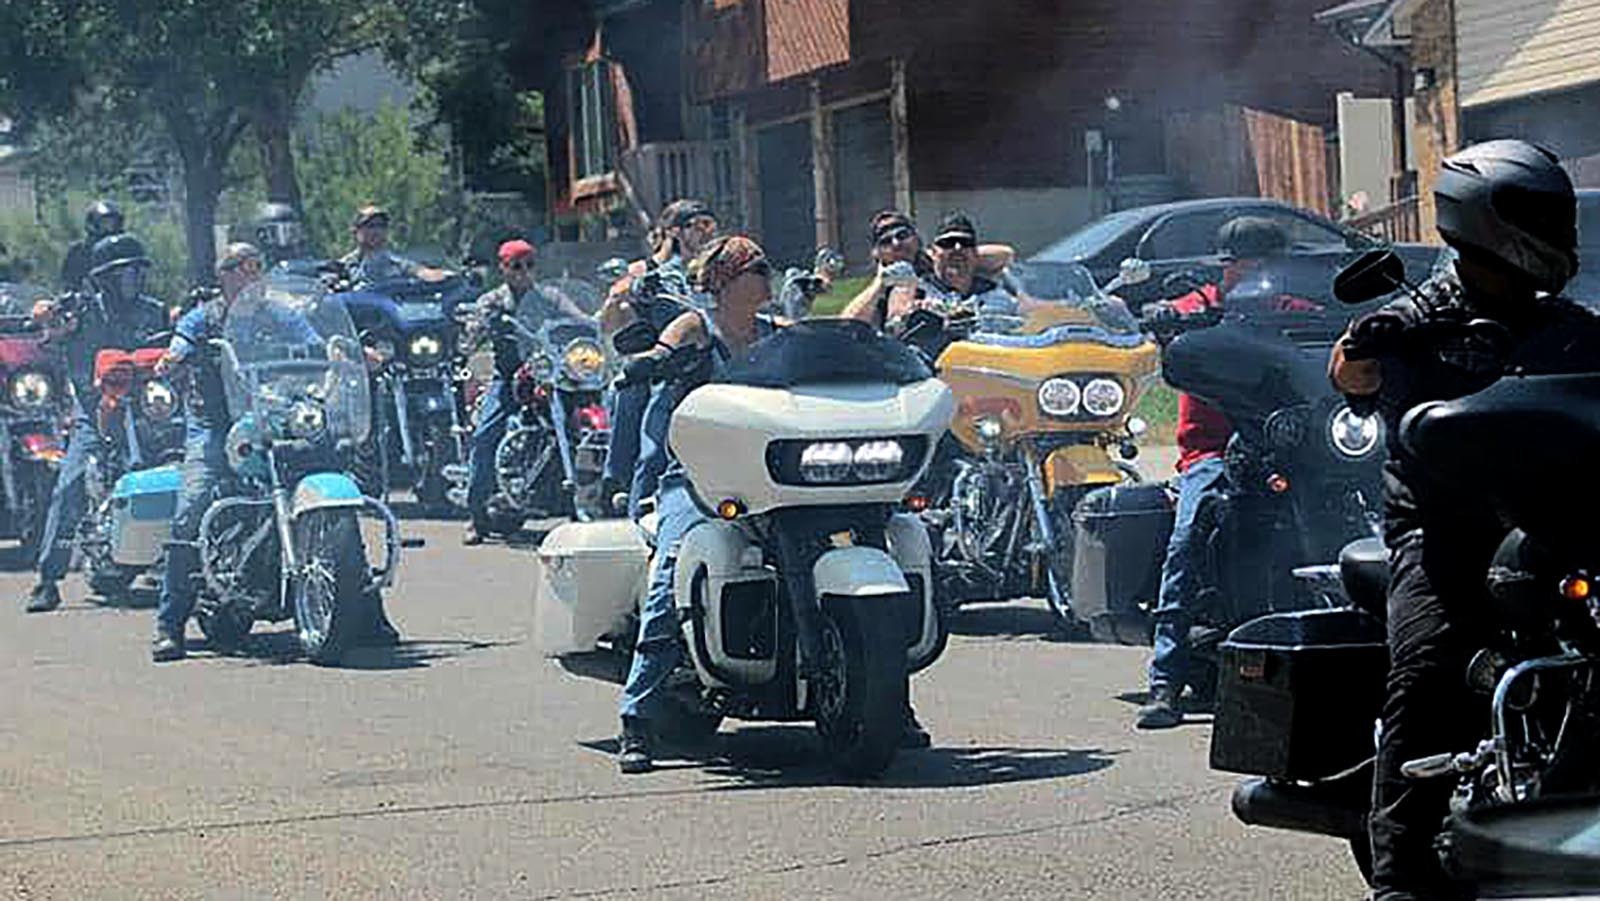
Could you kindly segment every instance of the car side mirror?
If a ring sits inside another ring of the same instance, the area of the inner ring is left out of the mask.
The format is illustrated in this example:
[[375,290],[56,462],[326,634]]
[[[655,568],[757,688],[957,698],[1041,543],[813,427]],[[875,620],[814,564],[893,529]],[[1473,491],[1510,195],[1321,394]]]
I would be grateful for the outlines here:
[[1333,283],[1333,295],[1344,304],[1360,304],[1393,293],[1406,285],[1404,263],[1392,249],[1382,248],[1368,251],[1346,266],[1335,277]]
[[1121,286],[1137,285],[1150,280],[1153,275],[1153,271],[1149,262],[1135,257],[1130,257],[1122,260],[1119,266],[1118,280]]
[[645,321],[636,321],[618,330],[612,337],[612,345],[619,354],[630,356],[646,352],[655,346],[658,336],[657,330]]

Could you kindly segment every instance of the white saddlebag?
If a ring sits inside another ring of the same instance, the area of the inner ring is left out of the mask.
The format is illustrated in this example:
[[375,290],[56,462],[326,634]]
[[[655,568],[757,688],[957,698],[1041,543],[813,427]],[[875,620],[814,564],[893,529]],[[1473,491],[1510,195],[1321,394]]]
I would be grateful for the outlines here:
[[562,524],[546,535],[538,550],[540,564],[533,592],[534,635],[542,654],[552,657],[593,650],[601,637],[617,631],[636,608],[646,583],[651,552],[634,522],[624,519]]

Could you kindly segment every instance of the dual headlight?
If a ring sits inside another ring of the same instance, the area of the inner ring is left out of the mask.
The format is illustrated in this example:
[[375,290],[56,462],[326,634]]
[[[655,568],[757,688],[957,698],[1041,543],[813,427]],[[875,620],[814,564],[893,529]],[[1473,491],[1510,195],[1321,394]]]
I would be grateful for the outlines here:
[[437,364],[442,360],[445,348],[443,338],[431,333],[423,333],[413,337],[408,346],[408,358],[411,365],[418,367],[429,367]]
[[48,376],[38,371],[24,371],[17,374],[12,380],[9,387],[11,399],[18,406],[32,408],[43,407],[53,398],[54,387]]
[[926,439],[919,435],[902,438],[812,441],[779,441],[770,446],[768,453],[769,472],[779,484],[814,486],[869,485],[904,481],[912,477],[921,463],[926,450]]
[[294,403],[289,409],[286,419],[286,428],[291,436],[298,439],[308,440],[321,435],[326,426],[326,413],[321,404],[312,401],[302,400]]
[[1038,389],[1037,398],[1041,410],[1052,417],[1067,417],[1081,415],[1096,417],[1110,417],[1120,412],[1126,404],[1126,392],[1120,383],[1113,378],[1097,377],[1080,382],[1066,377],[1054,377],[1043,382]]
[[599,343],[586,338],[577,338],[568,343],[563,352],[562,359],[562,371],[567,378],[576,382],[587,382],[595,380],[601,376],[605,363],[605,354]]
[[153,420],[161,421],[170,420],[177,408],[177,396],[170,384],[157,378],[146,383],[143,394],[143,412]]
[[1355,459],[1366,457],[1377,449],[1381,435],[1380,421],[1376,415],[1360,416],[1347,406],[1340,406],[1329,418],[1329,431],[1332,445],[1337,452],[1346,458]]

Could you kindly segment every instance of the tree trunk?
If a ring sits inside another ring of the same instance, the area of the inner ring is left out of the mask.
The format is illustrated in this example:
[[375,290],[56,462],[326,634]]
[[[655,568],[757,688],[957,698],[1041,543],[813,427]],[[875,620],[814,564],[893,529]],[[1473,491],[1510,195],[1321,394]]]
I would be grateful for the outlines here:
[[267,194],[270,202],[287,204],[298,213],[302,211],[302,199],[298,184],[291,142],[291,116],[287,105],[270,100],[251,111],[251,127],[259,143],[265,169]]
[[215,237],[216,214],[223,179],[221,171],[213,165],[186,163],[184,168],[186,237],[189,253],[189,273],[192,283],[210,283],[216,258]]

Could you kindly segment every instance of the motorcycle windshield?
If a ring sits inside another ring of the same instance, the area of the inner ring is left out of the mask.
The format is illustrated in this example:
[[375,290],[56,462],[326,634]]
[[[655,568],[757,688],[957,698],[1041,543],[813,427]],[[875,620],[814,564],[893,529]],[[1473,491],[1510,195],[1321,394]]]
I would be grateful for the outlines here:
[[[560,380],[570,387],[586,390],[598,390],[603,387],[607,358],[600,337],[598,325],[593,319],[550,318],[559,309],[547,296],[535,297],[532,291],[523,298],[516,313],[517,331],[524,359],[536,364],[542,361],[547,372],[547,380]],[[535,290],[545,289],[542,283]]]
[[980,332],[994,335],[1029,336],[1037,339],[1027,343],[1041,346],[1070,341],[1089,341],[1115,344],[1140,343],[1137,321],[1123,301],[1102,291],[1089,270],[1081,264],[1032,261],[1014,264],[1008,269],[1006,281],[1010,290],[1028,303],[1023,315],[1014,317],[980,316]]
[[[1600,374],[1510,376],[1479,392],[1454,401],[1426,404],[1411,411],[1401,423],[1401,444],[1441,483],[1486,499],[1513,523],[1545,545],[1593,555],[1589,530],[1583,527],[1594,500],[1583,486],[1592,484],[1591,462],[1600,457]],[[1512,460],[1523,475],[1496,479],[1487,475],[1502,470]]]
[[266,421],[274,431],[295,428],[297,437],[325,436],[338,444],[364,441],[370,426],[370,403],[363,349],[347,310],[337,298],[329,298],[315,279],[277,275],[240,295],[229,309],[223,331],[221,354],[230,413],[236,420],[250,413]]
[[728,362],[717,382],[768,388],[789,388],[809,384],[844,383],[886,383],[904,386],[934,377],[930,369],[913,349],[860,321],[839,319],[809,319],[780,330],[752,346],[744,356]]

